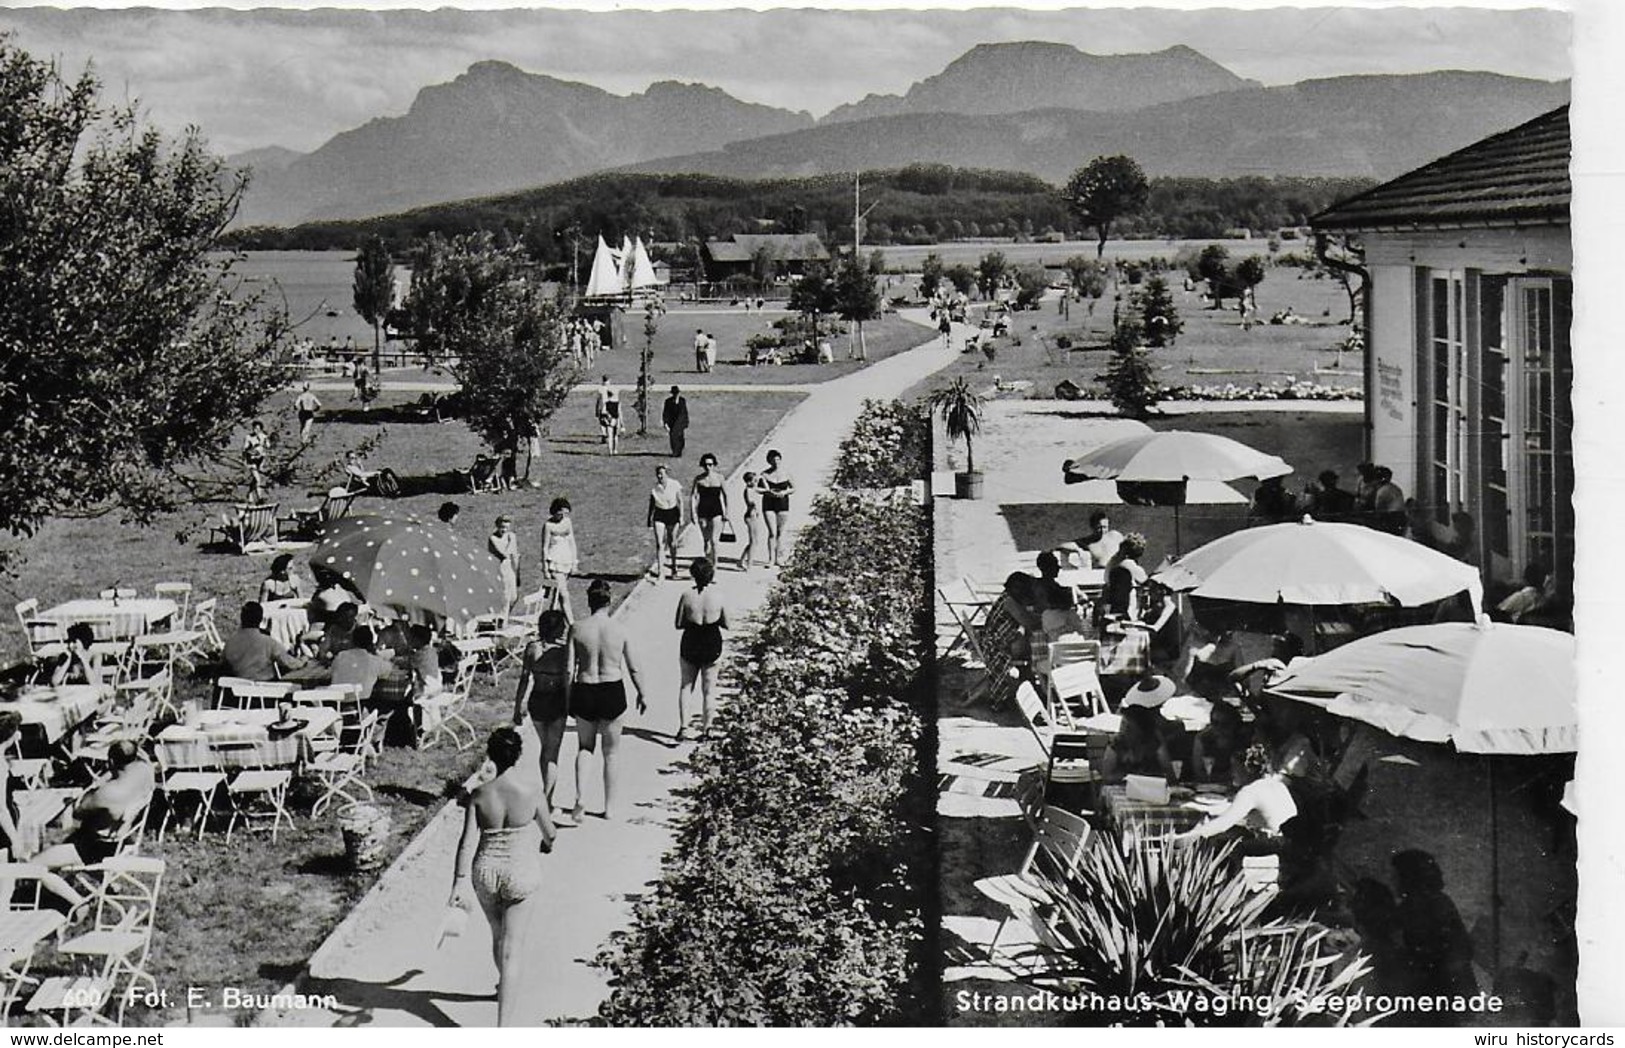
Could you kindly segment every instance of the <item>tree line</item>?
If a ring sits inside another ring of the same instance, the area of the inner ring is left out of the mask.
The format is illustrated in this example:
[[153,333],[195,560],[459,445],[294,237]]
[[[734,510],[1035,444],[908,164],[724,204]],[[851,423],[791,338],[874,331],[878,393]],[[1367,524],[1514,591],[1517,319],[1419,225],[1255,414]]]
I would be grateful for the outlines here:
[[[537,262],[558,266],[589,258],[596,235],[638,235],[657,242],[686,242],[753,232],[815,233],[832,245],[852,242],[852,177],[846,173],[789,179],[745,180],[708,175],[603,173],[518,193],[427,207],[396,215],[353,221],[317,221],[286,229],[257,227],[232,231],[227,243],[243,249],[312,250],[353,249],[369,237],[380,236],[391,251],[402,255],[427,236],[485,232],[505,243],[519,244]],[[1065,190],[1033,175],[921,164],[863,175],[864,242],[875,245],[925,243],[980,237],[1021,239],[1084,236],[1095,228],[1070,206]],[[1115,218],[1114,234],[1133,237],[1215,238],[1234,228],[1268,230],[1302,226],[1312,214],[1373,184],[1368,178],[1249,178],[1230,179],[1150,178],[1140,206]]]

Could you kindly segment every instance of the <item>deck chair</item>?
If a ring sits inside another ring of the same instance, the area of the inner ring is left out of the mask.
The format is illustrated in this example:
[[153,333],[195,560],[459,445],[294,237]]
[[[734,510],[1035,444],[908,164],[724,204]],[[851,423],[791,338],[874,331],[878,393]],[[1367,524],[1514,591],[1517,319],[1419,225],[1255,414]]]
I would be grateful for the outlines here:
[[23,631],[30,658],[35,660],[54,657],[65,651],[65,629],[59,622],[38,617],[39,601],[34,597],[15,604],[15,612]]
[[123,1025],[125,1011],[139,986],[155,993],[157,984],[146,968],[151,948],[164,863],[160,858],[120,855],[85,869],[100,877],[90,929],[61,943],[60,954],[74,959],[82,972],[77,975],[53,977],[44,981],[25,1006],[28,1013],[60,1017],[62,1025],[100,1024]]
[[1026,923],[1031,927],[1042,911],[1054,902],[1038,874],[1064,883],[1077,869],[1084,857],[1091,838],[1092,829],[1086,819],[1054,806],[1045,806],[1041,820],[1035,829],[1034,839],[1016,872],[979,879],[974,884],[975,890],[1006,909],[1006,915],[1001,921],[988,948],[988,960],[997,961],[1000,939],[1012,922]]
[[49,873],[44,867],[19,863],[0,863],[0,910],[5,911],[10,941],[0,951],[0,1025],[4,1025],[13,1005],[28,988],[40,984],[28,974],[40,944],[59,935],[67,920],[62,912],[44,905],[41,881]]
[[273,503],[253,504],[236,504],[233,510],[223,515],[220,523],[212,528],[210,534],[211,542],[216,535],[239,554],[270,551],[279,539],[277,524],[278,505]]
[[277,517],[278,533],[292,537],[313,537],[321,525],[347,517],[359,492],[343,487],[335,487],[328,490],[322,502],[315,506],[295,509],[290,515]]

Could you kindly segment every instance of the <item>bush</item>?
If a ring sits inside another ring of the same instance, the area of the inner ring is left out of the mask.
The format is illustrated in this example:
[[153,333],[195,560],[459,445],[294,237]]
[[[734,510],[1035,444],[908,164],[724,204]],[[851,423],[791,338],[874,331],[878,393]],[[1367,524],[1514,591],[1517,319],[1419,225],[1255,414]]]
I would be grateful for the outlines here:
[[[930,704],[920,675],[932,628],[926,592],[930,554],[927,511],[906,496],[837,490],[814,501],[808,526],[732,673],[740,701],[723,706],[713,724],[713,740],[695,751],[689,805],[657,886],[635,909],[632,927],[606,947],[595,963],[609,972],[614,989],[599,1014],[612,1025],[842,1025],[916,1021],[935,1001],[917,982],[925,939],[921,914],[929,844],[924,832],[934,799],[921,770],[922,709]],[[928,432],[918,408],[870,403],[843,447],[836,483],[879,488],[925,475]]]
[[1141,332],[1132,318],[1125,318],[1117,327],[1110,340],[1111,355],[1106,373],[1098,378],[1105,383],[1108,400],[1121,412],[1132,417],[1144,417],[1158,402],[1161,392],[1149,354],[1143,346]]

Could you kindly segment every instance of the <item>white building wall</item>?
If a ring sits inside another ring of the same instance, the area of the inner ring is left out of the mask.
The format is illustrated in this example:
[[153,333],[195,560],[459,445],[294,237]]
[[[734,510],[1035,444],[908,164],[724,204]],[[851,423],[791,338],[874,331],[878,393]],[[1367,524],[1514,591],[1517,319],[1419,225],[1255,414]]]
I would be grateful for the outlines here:
[[1367,363],[1369,388],[1367,407],[1370,461],[1392,468],[1395,482],[1408,494],[1417,490],[1416,462],[1417,434],[1417,369],[1414,273],[1408,262],[1403,265],[1372,265],[1368,300]]

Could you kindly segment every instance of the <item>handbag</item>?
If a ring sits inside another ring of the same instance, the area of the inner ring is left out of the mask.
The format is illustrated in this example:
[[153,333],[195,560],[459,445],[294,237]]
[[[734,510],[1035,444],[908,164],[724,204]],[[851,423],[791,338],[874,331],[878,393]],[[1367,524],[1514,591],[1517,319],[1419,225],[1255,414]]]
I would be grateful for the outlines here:
[[732,521],[724,517],[718,539],[719,542],[729,544],[736,543],[738,540]]

